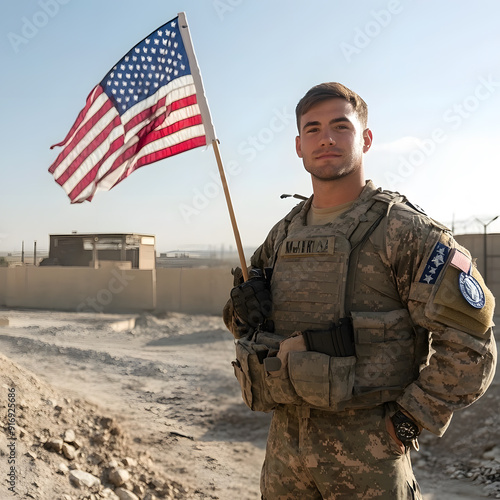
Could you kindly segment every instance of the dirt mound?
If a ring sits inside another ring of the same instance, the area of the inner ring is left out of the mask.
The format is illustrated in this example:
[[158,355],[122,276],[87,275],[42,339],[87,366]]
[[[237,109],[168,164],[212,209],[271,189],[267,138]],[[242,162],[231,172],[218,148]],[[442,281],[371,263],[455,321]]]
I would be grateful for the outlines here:
[[117,419],[104,414],[97,406],[81,399],[73,399],[56,390],[4,356],[0,354],[0,380],[2,388],[2,418],[0,422],[0,469],[1,473],[0,498],[21,498],[41,500],[112,499],[137,499],[152,500],[156,498],[195,498],[188,488],[166,477],[156,468],[147,451],[138,451],[138,447]]
[[[161,317],[152,315],[118,315],[45,311],[10,310],[5,312],[10,324],[0,327],[0,358],[0,500],[15,498],[47,500],[166,498],[206,500],[254,500],[259,498],[259,479],[265,448],[270,415],[248,410],[244,405],[231,365],[234,355],[234,343],[219,317],[170,313]],[[424,432],[421,439],[421,450],[411,455],[424,500],[468,500],[500,496],[500,371],[485,396],[469,408],[457,411],[443,439]],[[15,401],[15,483],[18,496],[10,497],[8,489],[12,439],[8,421],[9,399]]]

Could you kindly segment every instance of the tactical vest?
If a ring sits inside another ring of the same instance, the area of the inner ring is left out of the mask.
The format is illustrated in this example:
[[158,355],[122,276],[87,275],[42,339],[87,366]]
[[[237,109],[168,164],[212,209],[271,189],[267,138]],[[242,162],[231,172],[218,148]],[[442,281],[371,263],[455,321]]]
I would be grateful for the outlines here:
[[271,287],[273,302],[273,319],[276,333],[287,336],[295,331],[316,328],[323,328],[345,316],[346,286],[350,253],[378,224],[389,208],[387,203],[371,199],[368,203],[363,203],[340,215],[334,224],[311,226],[305,224],[310,201],[303,205],[302,210],[292,219],[282,240],[277,242],[275,249],[275,259]]
[[[379,192],[367,200],[358,200],[351,209],[339,216],[333,223],[317,226],[306,226],[306,216],[311,200],[299,205],[286,220],[285,229],[275,240],[271,289],[273,300],[274,335],[279,339],[288,337],[297,331],[325,328],[347,315],[353,319],[356,355],[347,357],[332,357],[316,352],[290,352],[288,372],[285,376],[269,377],[269,373],[253,374],[249,378],[260,379],[260,394],[263,387],[270,391],[262,399],[280,404],[307,405],[314,408],[333,410],[371,406],[396,399],[405,387],[417,378],[419,366],[426,354],[422,346],[416,346],[417,337],[407,310],[400,300],[396,285],[392,280],[390,267],[378,256],[366,253],[364,244],[374,231],[384,229],[380,224],[395,203],[403,201],[403,197],[396,193]],[[389,292],[379,293],[370,284],[384,283]]]

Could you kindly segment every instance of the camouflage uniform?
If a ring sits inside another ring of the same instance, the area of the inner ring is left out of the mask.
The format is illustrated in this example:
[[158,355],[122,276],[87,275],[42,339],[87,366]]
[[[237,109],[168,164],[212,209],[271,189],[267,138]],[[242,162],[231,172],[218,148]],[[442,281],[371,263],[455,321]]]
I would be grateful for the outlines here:
[[[306,218],[312,199],[299,205],[272,229],[264,243],[253,255],[251,265],[258,268],[274,267],[271,286],[275,332],[261,341],[238,341],[236,372],[245,401],[253,410],[274,411],[262,475],[261,487],[264,499],[420,498],[409,460],[409,451],[400,448],[387,432],[386,420],[400,407],[422,427],[438,435],[445,432],[454,411],[472,403],[484,393],[493,378],[496,360],[496,348],[491,329],[495,301],[473,265],[469,270],[485,293],[485,305],[479,308],[472,307],[461,294],[458,284],[459,274],[471,264],[469,252],[457,244],[447,229],[412,207],[399,195],[381,191],[368,181],[361,195],[348,210],[332,223],[319,226],[306,226]],[[254,355],[255,348],[297,335],[304,330],[326,328],[346,315],[352,318],[356,356],[331,357],[323,353],[293,349],[286,356],[287,366],[276,374],[266,372]],[[237,338],[248,330],[233,316],[229,302],[224,312],[225,323]]]

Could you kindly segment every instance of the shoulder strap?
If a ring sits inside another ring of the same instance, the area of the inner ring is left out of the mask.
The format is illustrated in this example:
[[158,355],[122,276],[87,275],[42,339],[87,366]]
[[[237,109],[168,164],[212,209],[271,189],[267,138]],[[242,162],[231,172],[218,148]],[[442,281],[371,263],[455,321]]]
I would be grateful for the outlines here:
[[351,303],[354,292],[355,281],[360,253],[362,246],[379,225],[383,219],[387,217],[391,209],[396,203],[405,202],[406,198],[398,193],[386,191],[381,191],[372,197],[374,202],[366,212],[359,217],[359,223],[352,231],[348,237],[351,244],[351,249],[349,257],[344,301],[345,315],[350,315]]
[[346,283],[344,302],[344,316],[350,315],[351,303],[354,291],[355,280],[358,264],[360,251],[363,245],[369,237],[375,230],[383,219],[387,216],[393,203],[388,203],[385,201],[375,201],[365,214],[362,214],[359,219],[359,223],[348,237],[351,244],[351,250],[349,256]]
[[286,239],[288,232],[288,228],[293,219],[301,212],[307,200],[306,200],[299,203],[284,217],[283,222],[283,229],[280,235],[275,242],[275,246],[276,250],[271,263],[269,267],[274,268],[277,258],[278,251],[280,247],[282,242]]

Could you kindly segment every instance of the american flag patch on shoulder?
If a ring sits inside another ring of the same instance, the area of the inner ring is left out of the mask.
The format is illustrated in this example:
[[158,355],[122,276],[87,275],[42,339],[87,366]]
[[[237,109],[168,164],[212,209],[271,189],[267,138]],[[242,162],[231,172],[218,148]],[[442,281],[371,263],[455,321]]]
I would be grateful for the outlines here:
[[470,258],[459,250],[454,248],[451,258],[450,265],[470,275],[472,263]]
[[448,257],[451,248],[439,242],[435,246],[428,260],[419,282],[424,283],[431,284],[435,284],[438,277]]

